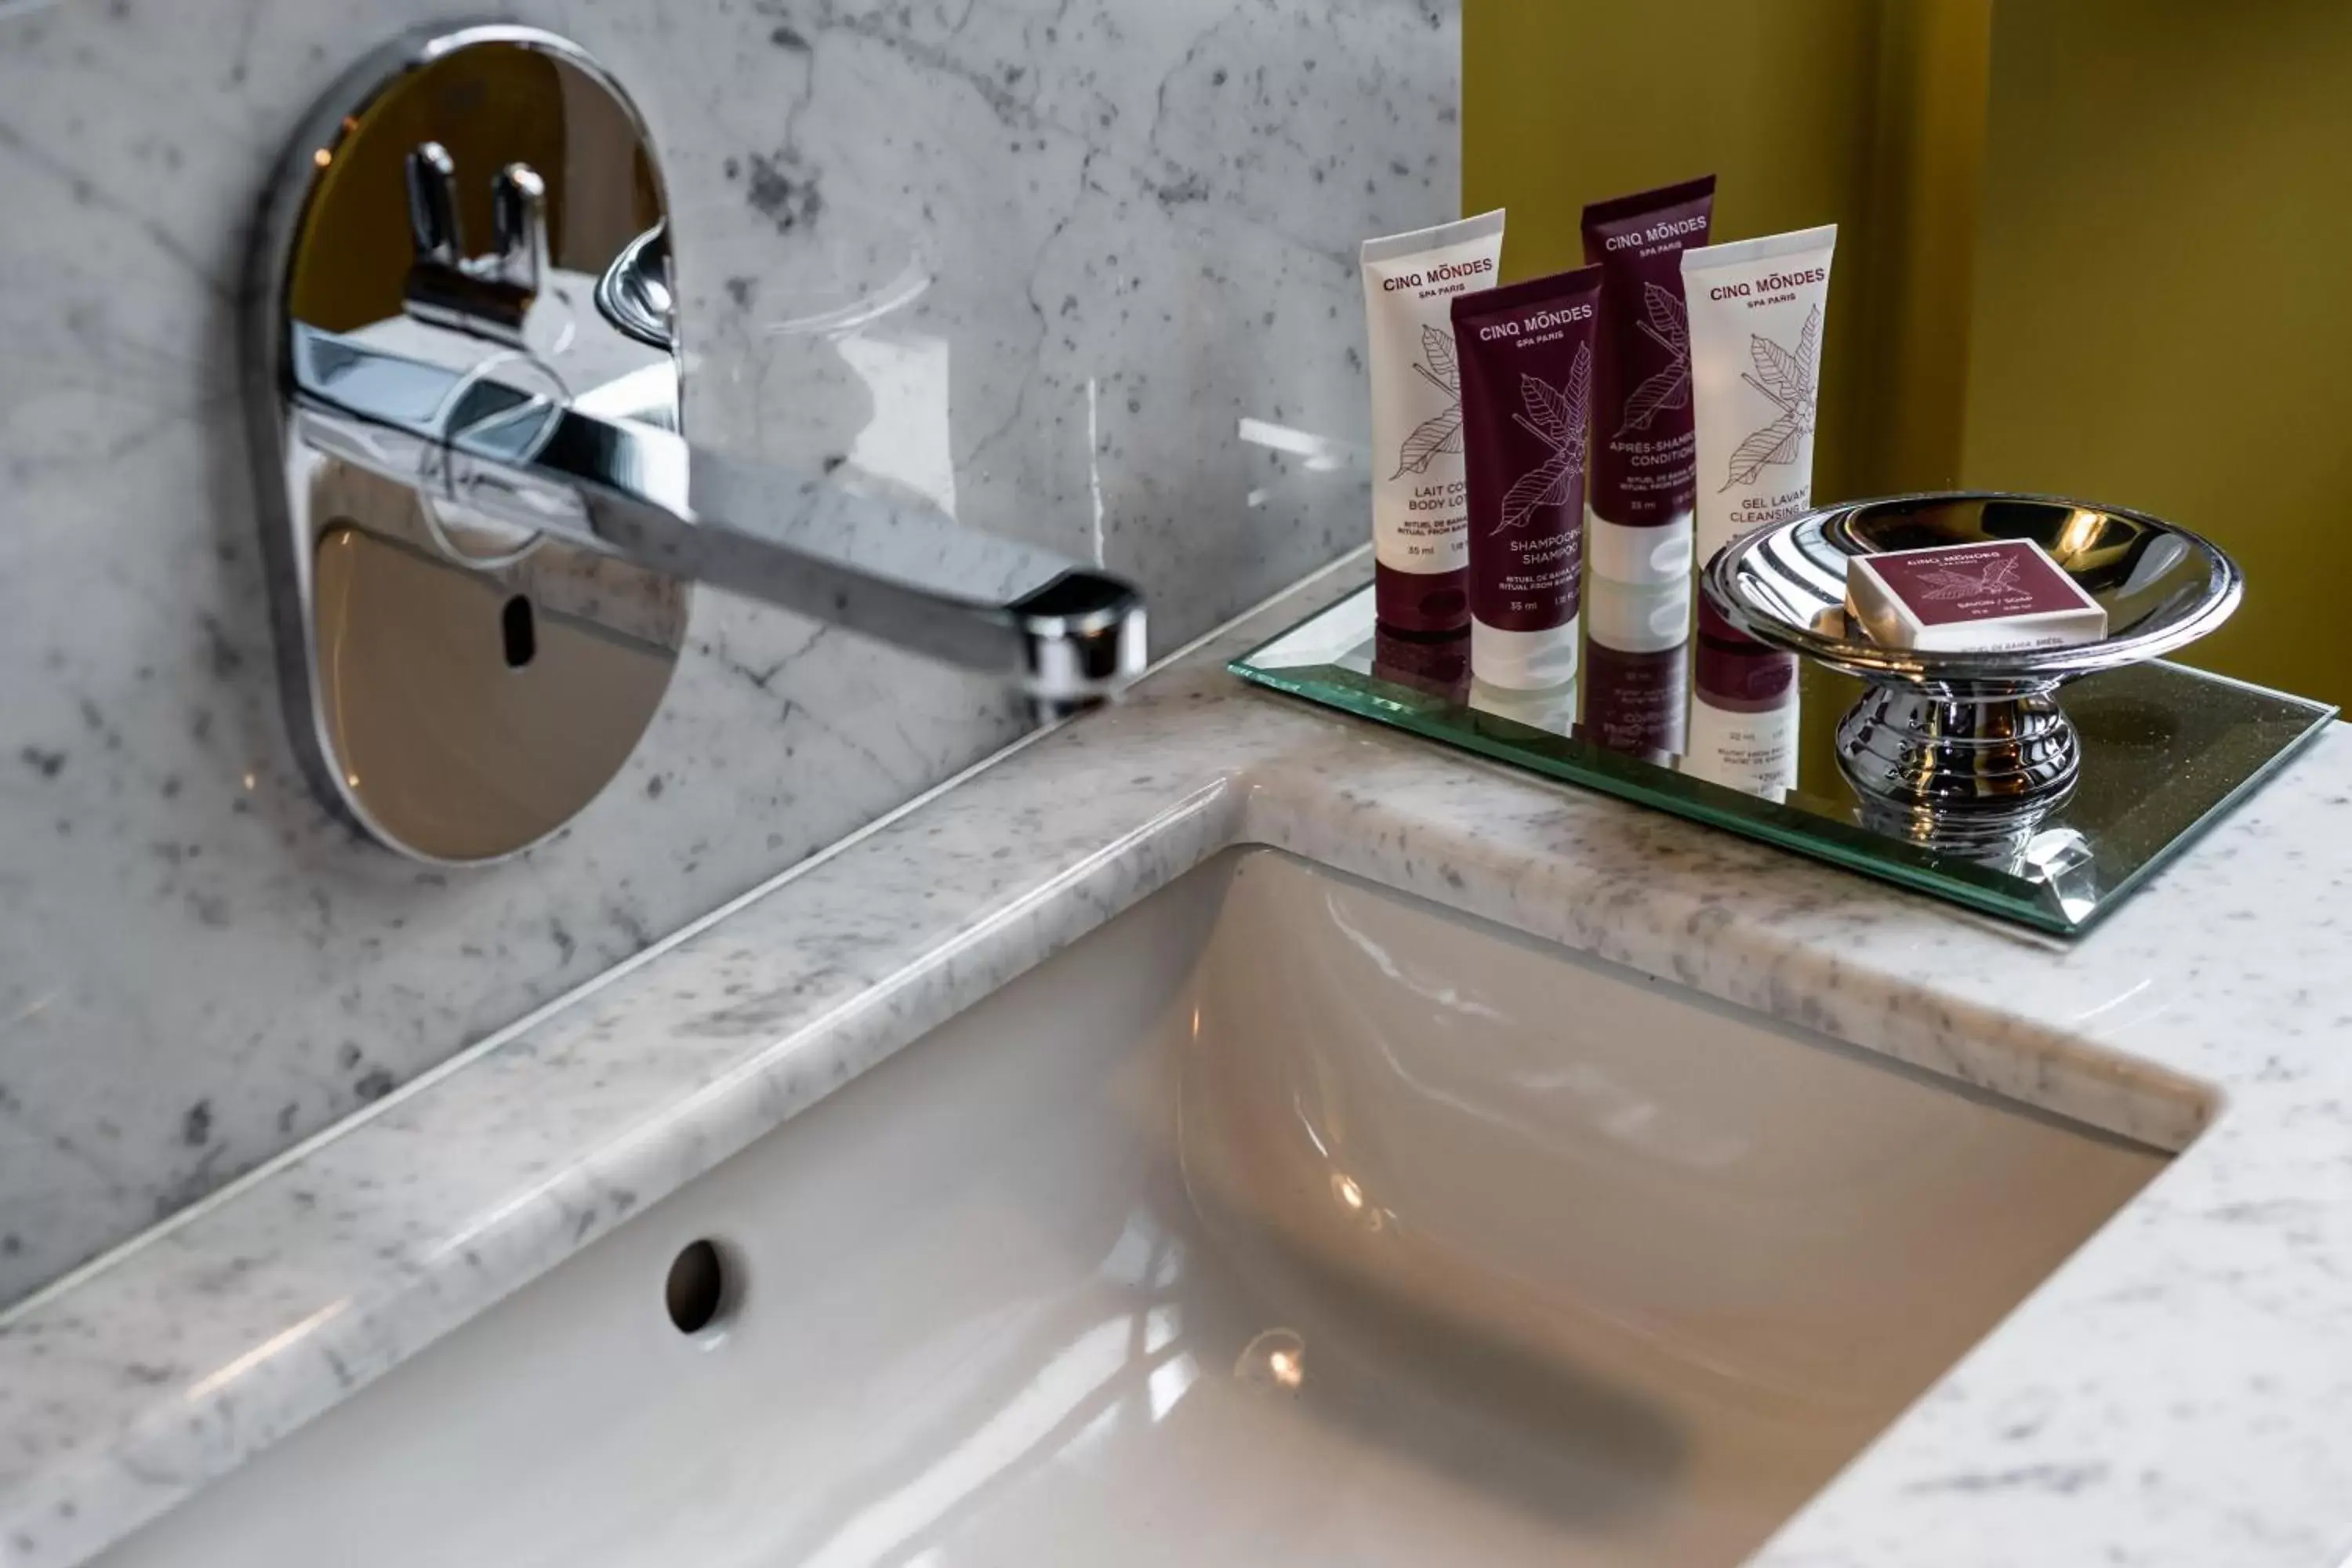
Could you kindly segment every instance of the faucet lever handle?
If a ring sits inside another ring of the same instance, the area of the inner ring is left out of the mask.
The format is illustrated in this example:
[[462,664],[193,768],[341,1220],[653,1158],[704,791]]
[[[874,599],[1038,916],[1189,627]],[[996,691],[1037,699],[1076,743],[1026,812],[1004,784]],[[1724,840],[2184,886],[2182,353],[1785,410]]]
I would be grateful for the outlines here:
[[509,163],[493,180],[495,255],[489,260],[497,280],[529,296],[537,296],[548,268],[550,253],[546,207],[546,186],[542,178],[526,163]]
[[493,250],[478,258],[466,255],[457,211],[455,162],[446,149],[436,141],[419,143],[405,159],[409,216],[415,253],[404,289],[404,309],[412,318],[473,337],[512,346],[522,345],[524,324],[551,267],[545,184],[538,173],[520,161],[507,165],[492,179]]
[[455,268],[461,264],[463,250],[456,210],[455,162],[443,144],[429,140],[412,150],[405,162],[409,219],[417,262]]

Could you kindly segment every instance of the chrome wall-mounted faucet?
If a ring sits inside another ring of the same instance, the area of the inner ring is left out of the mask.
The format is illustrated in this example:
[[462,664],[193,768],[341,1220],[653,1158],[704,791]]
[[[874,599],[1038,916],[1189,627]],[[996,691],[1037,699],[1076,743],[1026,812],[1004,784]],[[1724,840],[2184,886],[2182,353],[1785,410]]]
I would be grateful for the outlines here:
[[[282,679],[294,740],[322,794],[384,844],[428,860],[497,859],[555,832],[604,786],[652,719],[684,637],[687,582],[703,581],[968,668],[997,672],[1050,710],[1100,700],[1139,673],[1145,656],[1144,606],[1136,590],[1108,574],[828,475],[796,474],[707,451],[683,439],[666,201],[651,143],[626,95],[576,46],[532,28],[490,26],[417,33],[363,62],[333,89],[294,147],[257,250],[248,377]],[[493,248],[469,255],[466,233],[486,216]],[[404,210],[408,245],[386,247]]]

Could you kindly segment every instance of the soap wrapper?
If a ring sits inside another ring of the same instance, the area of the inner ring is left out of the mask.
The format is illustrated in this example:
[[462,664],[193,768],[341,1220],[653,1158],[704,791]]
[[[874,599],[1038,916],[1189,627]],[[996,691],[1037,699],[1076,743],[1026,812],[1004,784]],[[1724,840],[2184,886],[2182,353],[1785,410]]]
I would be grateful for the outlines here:
[[1853,557],[1847,564],[1846,602],[1850,616],[1881,645],[1930,651],[2002,651],[2078,645],[2101,640],[2106,634],[2106,612],[2036,543],[2029,540],[2000,540]]

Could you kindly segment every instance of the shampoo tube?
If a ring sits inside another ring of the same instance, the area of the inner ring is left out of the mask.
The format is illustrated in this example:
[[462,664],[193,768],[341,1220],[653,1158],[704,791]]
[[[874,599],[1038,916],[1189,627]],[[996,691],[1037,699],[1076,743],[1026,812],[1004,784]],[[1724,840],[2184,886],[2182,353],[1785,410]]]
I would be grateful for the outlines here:
[[1601,268],[1589,268],[1457,298],[1451,304],[1454,338],[1460,357],[1466,455],[1472,671],[1475,680],[1512,690],[1558,686],[1576,674],[1582,563],[1582,520]]
[[1685,249],[1706,245],[1716,182],[1711,176],[1587,206],[1581,215],[1585,261],[1603,267],[1604,280],[1598,337],[1594,447],[1585,546],[1593,577],[1641,584],[1688,580],[1692,552],[1695,458],[1688,331],[1679,264]]
[[1454,223],[1363,243],[1360,253],[1368,316],[1368,362],[1372,404],[1376,617],[1381,626],[1410,636],[1457,636],[1469,621],[1467,510],[1464,458],[1462,384],[1448,310],[1451,297],[1492,284],[1499,263],[1505,213],[1497,210]]
[[1757,528],[1796,517],[1810,509],[1823,321],[1836,230],[1832,225],[1782,235],[1685,251],[1681,265],[1689,325],[1697,460],[1696,552],[1701,565],[1735,539]]

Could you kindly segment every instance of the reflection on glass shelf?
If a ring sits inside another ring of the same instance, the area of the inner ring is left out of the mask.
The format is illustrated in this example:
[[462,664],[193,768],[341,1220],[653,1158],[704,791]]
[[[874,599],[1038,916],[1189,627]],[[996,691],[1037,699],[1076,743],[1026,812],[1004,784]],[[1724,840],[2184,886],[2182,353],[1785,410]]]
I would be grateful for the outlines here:
[[2074,934],[2114,908],[2197,832],[2268,776],[2333,717],[2332,708],[2160,661],[2084,678],[2061,696],[2084,746],[2082,781],[2067,802],[2033,822],[1957,843],[1940,826],[1864,810],[1834,766],[1832,731],[1860,689],[1853,680],[1746,640],[1709,611],[1695,616],[1687,584],[1633,587],[1587,577],[1578,678],[1545,691],[1506,691],[1472,679],[1465,639],[1430,643],[1376,629],[1370,587],[1322,611],[1230,666],[1244,679],[1500,760],[1702,821],[2054,932]]
[[1583,660],[1591,705],[1584,721],[1591,740],[1608,750],[1664,763],[1684,752],[1687,729],[1685,690],[1690,667],[1690,582],[1637,585],[1617,584],[1595,576],[1585,584]]
[[1738,633],[1708,605],[1701,604],[1696,638],[1698,648],[1690,699],[1688,742],[1683,752],[1683,771],[1711,782],[1778,802],[1796,787],[1801,698],[1795,656],[1767,647]]
[[1574,678],[1559,686],[1531,690],[1512,689],[1473,679],[1467,690],[1467,706],[1478,711],[1508,720],[1533,730],[1563,736],[1573,733],[1579,719],[1579,688]]

